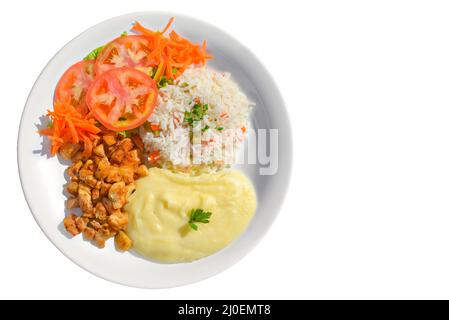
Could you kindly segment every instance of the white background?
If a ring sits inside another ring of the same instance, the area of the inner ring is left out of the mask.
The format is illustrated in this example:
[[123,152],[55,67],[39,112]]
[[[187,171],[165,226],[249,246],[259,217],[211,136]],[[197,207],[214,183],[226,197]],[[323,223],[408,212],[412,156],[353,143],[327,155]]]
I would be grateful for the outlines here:
[[[2,32],[0,82],[3,139],[1,144],[0,275],[0,298],[126,298],[165,299],[358,298],[449,298],[449,4],[444,1],[241,1],[150,1],[26,1],[14,0],[0,3],[0,28]],[[159,290],[134,289],[107,282],[81,269],[62,255],[47,239],[32,218],[21,191],[16,162],[16,140],[21,112],[29,91],[41,70],[56,51],[78,34],[94,24],[117,15],[142,10],[166,10],[187,14],[212,23],[235,36],[255,53],[271,72],[283,94],[294,129],[294,169],[289,192],[278,220],[258,247],[237,265],[219,275],[199,283],[179,288]]]

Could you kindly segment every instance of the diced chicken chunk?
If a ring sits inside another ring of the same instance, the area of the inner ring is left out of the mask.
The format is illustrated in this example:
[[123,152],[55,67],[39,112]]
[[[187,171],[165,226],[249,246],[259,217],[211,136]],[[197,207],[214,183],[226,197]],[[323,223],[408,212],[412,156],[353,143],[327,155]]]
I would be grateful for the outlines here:
[[111,166],[107,158],[103,158],[98,162],[97,169],[95,173],[95,177],[98,179],[104,179],[108,176],[110,169]]
[[59,150],[59,152],[62,158],[66,160],[70,160],[75,153],[79,150],[81,146],[78,144],[64,143]]
[[95,218],[101,221],[106,221],[108,216],[107,210],[103,204],[103,203],[100,202],[96,204],[95,209]]
[[110,166],[109,173],[108,171],[108,176],[106,177],[106,181],[110,183],[119,182],[121,179],[120,171],[118,167],[114,166]]
[[103,141],[109,146],[111,146],[115,144],[116,143],[116,139],[115,139],[114,135],[108,134],[109,135],[104,135],[103,137]]
[[112,153],[110,157],[111,162],[118,164],[120,164],[122,162],[126,155],[126,153],[125,151],[121,149],[118,149]]
[[93,150],[93,151],[97,156],[102,157],[106,157],[105,151],[104,149],[104,145],[102,144],[100,144],[96,146]]
[[140,163],[140,161],[141,161],[139,157],[138,152],[137,150],[132,150],[126,154],[126,160],[128,163],[135,164]]
[[116,213],[112,214],[108,217],[108,224],[113,228],[117,230],[124,230],[128,223],[128,214],[125,212],[117,211]]
[[143,165],[138,166],[138,167],[135,172],[136,173],[138,177],[144,177],[148,175],[149,174],[149,170],[148,170],[147,166],[142,164]]
[[70,209],[76,208],[80,206],[79,205],[78,198],[71,198],[67,199],[67,208]]
[[126,233],[122,231],[119,231],[115,237],[115,242],[117,249],[118,249],[122,251],[128,251],[132,246],[132,240],[128,237]]
[[113,208],[115,209],[119,209],[123,207],[123,206],[126,202],[126,197],[127,191],[125,182],[122,181],[120,182],[113,183],[109,190],[108,194],[108,198],[112,201]]
[[133,166],[121,166],[119,169],[120,174],[122,178],[126,184],[133,183],[134,181],[134,170]]
[[78,196],[79,204],[81,209],[84,213],[89,212],[92,210],[92,205],[91,192],[90,188],[86,185],[81,183],[82,184],[79,184],[78,192]]
[[80,232],[77,227],[76,222],[77,216],[73,214],[69,214],[63,221],[65,229],[73,236],[75,236],[79,234]]
[[67,190],[70,194],[77,195],[78,193],[78,183],[73,181],[71,182],[67,185]]
[[83,232],[87,226],[89,219],[83,216],[84,217],[77,217],[76,220],[76,225],[79,232]]
[[83,163],[82,161],[78,161],[67,169],[68,176],[72,178],[76,176],[78,173],[80,169],[83,165]]
[[134,147],[132,140],[130,138],[126,138],[122,140],[121,140],[119,145],[122,150],[126,153],[133,149],[133,145]]
[[86,227],[83,232],[83,234],[86,239],[91,241],[94,240],[95,235],[96,231],[92,228],[90,227]]

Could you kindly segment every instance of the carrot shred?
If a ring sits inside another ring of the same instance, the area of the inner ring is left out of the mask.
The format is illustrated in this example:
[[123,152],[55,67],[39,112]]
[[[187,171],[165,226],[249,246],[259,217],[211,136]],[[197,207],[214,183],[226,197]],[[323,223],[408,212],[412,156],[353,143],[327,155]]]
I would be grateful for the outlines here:
[[154,131],[159,131],[160,129],[159,124],[155,124],[151,123],[150,126],[151,130]]
[[159,65],[155,74],[154,78],[153,78],[156,83],[158,82],[164,71],[165,66],[165,62],[163,60]]
[[161,151],[157,150],[153,152],[149,155],[149,161],[152,163],[156,162],[160,157],[160,152]]
[[69,104],[63,104],[59,102],[55,102],[53,111],[48,110],[47,115],[52,121],[52,127],[38,130],[39,134],[48,136],[52,143],[51,148],[51,155],[56,155],[60,148],[65,143],[78,143],[82,140],[84,147],[83,156],[90,156],[92,152],[93,144],[94,139],[98,138],[97,134],[101,131],[95,124],[95,119],[88,115],[81,114],[76,108]]
[[150,36],[154,35],[154,32],[142,26],[137,20],[132,28],[133,31],[136,31],[146,35],[150,35]]
[[171,17],[169,20],[169,21],[166,26],[163,30],[162,32],[161,30],[161,34],[164,34],[169,28],[174,20],[174,17]]
[[150,52],[148,56],[148,60],[153,62],[154,66],[158,67],[154,77],[154,81],[158,82],[163,75],[169,79],[175,79],[180,75],[191,65],[204,65],[207,60],[213,59],[213,56],[207,53],[206,48],[206,42],[204,41],[200,44],[195,44],[182,37],[173,30],[166,36],[164,35],[172,25],[174,18],[172,17],[161,32],[156,32],[143,26],[137,21],[133,25],[132,30],[141,34],[149,38],[151,45]]

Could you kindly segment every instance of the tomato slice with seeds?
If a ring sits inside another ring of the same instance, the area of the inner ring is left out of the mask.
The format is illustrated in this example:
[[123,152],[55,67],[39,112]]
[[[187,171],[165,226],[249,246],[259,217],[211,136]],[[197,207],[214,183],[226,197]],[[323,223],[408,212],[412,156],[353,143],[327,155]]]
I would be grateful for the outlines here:
[[86,96],[87,105],[95,118],[107,128],[116,131],[127,130],[135,128],[144,123],[151,115],[156,105],[158,92],[156,84],[154,80],[144,73],[135,69],[125,67],[110,70],[96,77],[89,89]]
[[139,35],[130,35],[126,36],[121,36],[112,41],[103,49],[98,57],[97,57],[95,65],[95,71],[96,75],[100,75],[105,72],[115,68],[126,67],[130,67],[135,68],[148,74],[151,68],[156,65],[156,62],[150,58],[151,48],[151,42],[147,37]]
[[54,98],[55,102],[70,104],[83,114],[87,113],[88,109],[85,100],[85,96],[94,78],[94,61],[90,60],[85,61],[83,60],[72,65],[61,77],[56,87]]

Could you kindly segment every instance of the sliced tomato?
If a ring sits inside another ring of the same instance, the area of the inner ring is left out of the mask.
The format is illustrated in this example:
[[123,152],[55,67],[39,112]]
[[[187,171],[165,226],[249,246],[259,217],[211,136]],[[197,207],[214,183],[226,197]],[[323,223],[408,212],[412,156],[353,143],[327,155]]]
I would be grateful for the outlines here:
[[117,38],[111,42],[103,49],[98,57],[97,57],[95,65],[95,71],[96,75],[100,75],[105,72],[115,68],[126,67],[130,67],[135,68],[148,74],[151,68],[156,65],[156,61],[150,57],[151,49],[151,42],[147,37],[139,35],[130,35],[128,36],[122,36]]
[[85,96],[94,78],[94,61],[84,61],[84,60],[74,64],[63,74],[56,87],[54,98],[55,102],[66,103],[73,105],[77,110],[84,114],[87,113],[87,106],[85,100]]
[[94,117],[107,128],[116,131],[127,130],[135,128],[144,123],[151,115],[156,105],[157,97],[158,93],[156,83],[149,76],[142,72],[132,68],[123,67],[110,70],[96,77],[89,89],[86,98],[87,104]]

